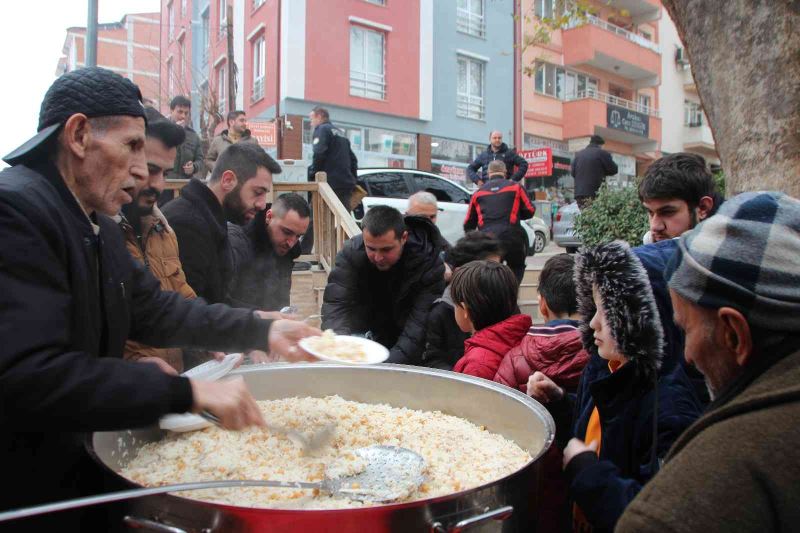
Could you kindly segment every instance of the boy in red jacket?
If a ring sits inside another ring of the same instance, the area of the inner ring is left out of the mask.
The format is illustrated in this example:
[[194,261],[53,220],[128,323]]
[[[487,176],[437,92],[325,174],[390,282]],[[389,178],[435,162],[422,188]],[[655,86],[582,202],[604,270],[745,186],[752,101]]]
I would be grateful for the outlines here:
[[502,359],[509,349],[519,344],[531,325],[531,317],[520,313],[517,303],[518,287],[517,278],[508,266],[489,261],[473,261],[456,270],[451,281],[451,294],[454,304],[454,311],[456,322],[461,330],[473,334],[465,342],[464,356],[455,364],[454,371],[484,378],[490,380],[494,377]]
[[580,317],[577,312],[577,303],[574,279],[574,258],[568,254],[559,254],[549,259],[545,264],[539,279],[539,311],[545,322],[545,326],[532,326],[519,345],[512,348],[504,357],[493,380],[526,393],[528,381],[535,371],[540,371],[569,392],[575,392],[582,371],[590,356],[583,348],[580,332],[578,328]]

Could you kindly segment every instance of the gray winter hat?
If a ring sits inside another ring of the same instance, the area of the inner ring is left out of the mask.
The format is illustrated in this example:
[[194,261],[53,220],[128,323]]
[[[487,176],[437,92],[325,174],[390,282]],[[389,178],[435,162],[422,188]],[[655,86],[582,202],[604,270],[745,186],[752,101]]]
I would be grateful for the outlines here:
[[639,375],[652,380],[660,367],[664,346],[664,337],[660,317],[647,273],[639,259],[624,241],[615,241],[610,243],[582,249],[576,257],[574,275],[579,312],[581,316],[580,327],[584,348],[593,355],[599,355],[593,337],[594,330],[588,326],[596,311],[593,295],[593,286],[597,286],[609,327],[621,353],[635,366]]
[[670,262],[665,273],[670,288],[688,300],[706,308],[731,307],[741,312],[751,324],[769,331],[800,331],[800,267],[797,262],[800,255],[800,201],[779,192],[750,192],[737,195],[723,203],[718,212],[681,237],[677,251]]

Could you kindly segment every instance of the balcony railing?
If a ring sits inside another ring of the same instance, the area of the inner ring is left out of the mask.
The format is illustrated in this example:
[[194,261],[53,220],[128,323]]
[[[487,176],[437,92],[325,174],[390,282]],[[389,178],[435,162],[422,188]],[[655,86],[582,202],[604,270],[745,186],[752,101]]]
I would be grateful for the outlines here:
[[458,9],[457,12],[457,31],[463,33],[483,38],[486,32],[485,19],[483,15],[474,13],[466,10]]
[[484,120],[485,116],[485,111],[484,100],[482,97],[470,96],[462,94],[459,94],[457,98],[457,116],[480,120]]
[[259,78],[256,78],[253,83],[252,93],[251,98],[251,102],[255,102],[263,98],[264,94],[264,78],[263,77]]
[[643,105],[639,103],[618,97],[610,94],[592,90],[586,90],[584,91],[579,91],[571,95],[568,94],[565,99],[567,101],[572,101],[584,99],[593,99],[628,109],[655,117],[660,117],[660,111],[652,107]]
[[660,54],[660,48],[658,44],[643,37],[595,16],[586,14],[585,17],[575,18],[568,23],[565,29],[569,29],[581,26],[588,23],[620,36],[638,45]]
[[382,74],[373,74],[350,69],[350,95],[381,100],[385,100],[386,96],[386,89],[385,76]]

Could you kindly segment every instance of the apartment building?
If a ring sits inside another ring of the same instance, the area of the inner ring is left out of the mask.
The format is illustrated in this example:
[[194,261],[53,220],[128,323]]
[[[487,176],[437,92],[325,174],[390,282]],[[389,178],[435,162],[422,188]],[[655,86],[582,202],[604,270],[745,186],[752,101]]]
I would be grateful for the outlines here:
[[[130,79],[139,86],[145,99],[158,103],[160,89],[159,84],[160,68],[160,13],[138,13],[125,15],[120,22],[98,24],[97,65],[114,71]],[[57,76],[85,66],[85,49],[86,27],[69,27],[67,31],[61,57],[58,62],[56,72]]]
[[714,139],[701,103],[688,58],[678,35],[676,28],[665,9],[659,23],[662,50],[662,71],[660,108],[663,116],[672,119],[664,121],[662,135],[662,153],[687,152],[696,153],[703,156],[713,168],[720,165]]
[[435,171],[461,181],[466,166],[488,142],[489,132],[495,129],[513,137],[514,97],[513,77],[514,39],[513,0],[220,0],[162,0],[163,106],[176,94],[192,94],[195,126],[206,124],[210,101],[223,111],[228,105],[227,6],[232,7],[233,56],[237,69],[237,92],[234,108],[245,110],[252,125],[274,124],[275,134],[265,148],[283,158],[310,160],[312,135],[308,113],[317,104],[329,109],[333,121],[349,138],[361,166],[412,167]]
[[[660,154],[662,134],[662,113],[660,109],[660,90],[663,48],[660,39],[662,6],[658,0],[614,0],[592,2],[591,14],[575,18],[563,28],[552,32],[550,42],[535,44],[522,51],[522,66],[531,66],[532,74],[521,78],[523,149],[547,148],[553,157],[551,175],[526,180],[529,190],[547,190],[570,196],[575,183],[569,173],[569,165],[575,152],[585,147],[591,135],[601,135],[620,170],[617,176],[609,179],[612,183],[627,184]],[[560,0],[522,0],[522,32],[529,35],[535,32],[541,19],[559,17]]]

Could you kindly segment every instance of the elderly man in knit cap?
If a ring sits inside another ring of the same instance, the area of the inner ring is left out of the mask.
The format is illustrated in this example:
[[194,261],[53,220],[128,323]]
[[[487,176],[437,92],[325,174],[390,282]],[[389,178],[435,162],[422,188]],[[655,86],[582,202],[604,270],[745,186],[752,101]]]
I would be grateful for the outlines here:
[[617,532],[749,532],[797,530],[800,519],[800,340],[800,268],[796,265],[800,252],[800,201],[777,192],[744,193],[723,204],[718,213],[681,237],[678,251],[666,271],[677,323],[686,332],[685,357],[703,373],[713,400],[707,412],[675,442],[660,473],[643,489],[617,524]]

